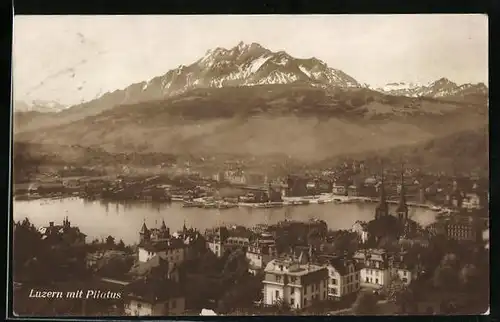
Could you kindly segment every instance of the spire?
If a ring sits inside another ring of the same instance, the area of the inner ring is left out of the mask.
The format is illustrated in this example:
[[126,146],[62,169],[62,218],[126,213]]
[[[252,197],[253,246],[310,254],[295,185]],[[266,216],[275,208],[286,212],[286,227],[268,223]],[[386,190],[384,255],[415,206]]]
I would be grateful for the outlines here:
[[183,229],[184,234],[187,230],[186,225],[186,221],[184,219]]
[[164,219],[162,219],[161,227],[159,228],[163,231],[166,231],[167,229]]
[[145,220],[144,218],[144,221],[140,231],[141,234],[145,233],[149,231],[146,225]]

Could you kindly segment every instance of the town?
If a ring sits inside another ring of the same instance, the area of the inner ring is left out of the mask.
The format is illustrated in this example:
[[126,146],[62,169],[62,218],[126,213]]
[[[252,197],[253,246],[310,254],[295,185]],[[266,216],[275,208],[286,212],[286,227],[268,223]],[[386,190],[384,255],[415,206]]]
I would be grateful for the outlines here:
[[[129,246],[110,235],[104,240],[88,240],[86,235],[65,218],[61,225],[51,222],[46,227],[36,227],[27,219],[13,223],[14,313],[29,315],[49,315],[54,313],[77,316],[100,315],[161,316],[176,315],[294,315],[457,314],[478,314],[487,310],[489,301],[489,238],[488,191],[486,183],[478,178],[438,177],[425,176],[403,167],[363,178],[363,165],[359,163],[341,165],[341,171],[322,173],[331,178],[287,176],[283,181],[258,178],[253,182],[246,181],[251,175],[227,171],[206,184],[213,189],[205,192],[197,181],[177,191],[185,206],[208,197],[235,203],[295,205],[294,200],[325,200],[320,197],[326,195],[338,201],[367,199],[377,203],[372,220],[367,222],[355,221],[349,230],[330,230],[324,221],[316,219],[297,221],[286,219],[275,224],[260,224],[253,227],[220,224],[203,232],[185,225],[180,231],[171,231],[167,222],[162,221],[159,227],[150,227],[144,222],[137,230],[137,243]],[[105,300],[83,299],[49,300],[29,297],[28,293],[34,288],[66,293],[77,290],[121,293],[119,297]],[[409,209],[421,205],[448,210],[437,214],[434,222],[424,227],[410,217]],[[221,197],[219,191],[236,187],[246,193],[233,197]],[[128,190],[141,192],[148,184],[158,187],[153,179]],[[390,203],[396,203],[396,211],[391,211]],[[248,192],[251,183],[258,187]],[[85,183],[85,190],[89,193],[89,185]],[[169,198],[173,194],[159,193]]]

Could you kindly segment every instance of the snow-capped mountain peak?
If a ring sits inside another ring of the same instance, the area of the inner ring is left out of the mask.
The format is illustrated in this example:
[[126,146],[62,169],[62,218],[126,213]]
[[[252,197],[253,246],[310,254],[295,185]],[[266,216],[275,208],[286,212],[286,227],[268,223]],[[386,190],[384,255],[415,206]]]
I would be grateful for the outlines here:
[[33,100],[29,101],[14,101],[14,111],[19,112],[27,112],[31,111],[44,112],[58,112],[63,110],[67,108],[68,106],[63,105],[58,102],[54,101],[40,100]]
[[314,85],[349,87],[362,87],[357,81],[342,71],[328,67],[324,62],[316,58],[306,59],[298,59],[283,51],[273,52],[257,43],[248,43],[240,42],[235,46],[229,49],[219,47],[206,51],[205,55],[191,65],[180,67],[150,81],[142,87],[144,91],[153,93],[155,86],[161,88],[161,94],[156,93],[154,98],[159,98],[178,94],[194,88],[205,87],[250,86],[265,84],[288,84],[296,82],[308,82]]
[[398,96],[419,97],[432,97],[436,98],[454,96],[461,96],[475,92],[475,93],[486,94],[488,89],[484,83],[474,84],[468,84],[458,85],[444,77],[435,81],[429,82],[427,85],[423,85],[415,83],[408,83],[402,82],[388,83],[383,87],[375,89],[375,90],[386,94]]

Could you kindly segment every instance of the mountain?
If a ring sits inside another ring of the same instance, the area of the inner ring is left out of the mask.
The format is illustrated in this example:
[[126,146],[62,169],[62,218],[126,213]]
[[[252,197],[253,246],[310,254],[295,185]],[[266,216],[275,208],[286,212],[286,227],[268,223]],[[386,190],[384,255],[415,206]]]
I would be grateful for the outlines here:
[[354,153],[417,143],[463,130],[476,128],[487,124],[487,108],[469,103],[448,102],[430,98],[413,98],[389,96],[364,88],[333,88],[327,89],[298,84],[210,88],[200,88],[160,100],[117,106],[95,115],[66,124],[61,124],[38,130],[26,131],[16,134],[16,140],[27,142],[63,145],[79,144],[86,147],[101,148],[112,153],[138,152],[142,153],[157,152],[180,154],[247,154],[262,156],[276,153],[306,160],[316,160],[346,153]]
[[488,89],[484,83],[456,85],[456,83],[452,82],[446,78],[442,78],[426,85],[422,85],[413,83],[406,83],[402,82],[396,83],[390,83],[381,88],[375,89],[379,92],[397,96],[418,97],[447,98],[449,97],[456,98],[464,98],[470,95],[481,95],[486,97],[488,94]]
[[181,65],[163,75],[144,82],[133,84],[124,89],[105,94],[98,99],[72,107],[77,108],[83,107],[101,110],[112,106],[161,99],[182,93],[195,88],[216,88],[232,86],[250,86],[270,84],[280,84],[307,83],[313,86],[331,87],[335,86],[348,88],[361,86],[355,79],[340,70],[329,67],[322,61],[316,58],[304,59],[295,58],[283,51],[273,52],[256,43],[248,44],[241,42],[236,46],[230,49],[220,48],[220,47],[207,51],[205,55],[190,65]]
[[63,110],[68,107],[54,101],[34,100],[30,102],[22,101],[14,101],[14,112],[31,112],[50,113],[59,112]]
[[283,51],[273,52],[256,43],[248,44],[241,42],[231,49],[219,48],[208,50],[205,55],[190,65],[182,65],[148,81],[133,84],[124,89],[106,93],[91,101],[75,105],[61,111],[57,119],[44,115],[40,115],[35,119],[30,116],[30,122],[19,122],[16,131],[27,130],[71,122],[90,116],[96,115],[115,106],[165,99],[198,88],[215,88],[243,86],[248,87],[263,85],[290,84],[306,84],[313,87],[326,88],[336,87],[349,88],[363,87],[353,78],[340,70],[331,68],[318,58],[302,59],[295,58]]
[[70,146],[75,144],[112,153],[162,153],[198,155],[218,155],[227,154],[265,156],[280,154],[308,161],[318,161],[329,157],[417,144],[458,132],[482,128],[488,124],[487,91],[484,85],[458,86],[445,78],[423,87],[395,84],[390,91],[402,90],[411,86],[413,93],[401,95],[396,92],[375,91],[339,70],[331,68],[317,58],[297,59],[282,51],[273,52],[257,44],[240,44],[230,49],[215,48],[190,65],[178,67],[161,76],[106,94],[95,100],[68,108],[58,113],[56,117],[51,113],[18,113],[14,116],[16,141],[54,145]]

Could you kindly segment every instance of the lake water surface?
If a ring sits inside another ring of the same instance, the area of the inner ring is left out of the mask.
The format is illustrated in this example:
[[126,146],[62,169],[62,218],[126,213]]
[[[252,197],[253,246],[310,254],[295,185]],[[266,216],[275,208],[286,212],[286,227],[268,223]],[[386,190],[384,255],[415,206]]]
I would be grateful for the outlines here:
[[[13,201],[13,215],[15,221],[22,220],[27,217],[36,226],[47,226],[50,221],[54,221],[56,225],[61,224],[64,217],[68,216],[71,224],[79,227],[81,231],[87,235],[87,241],[97,238],[104,238],[111,234],[117,240],[121,239],[127,244],[137,243],[139,238],[139,231],[144,220],[149,228],[159,227],[163,218],[171,231],[180,230],[185,222],[188,227],[196,228],[202,231],[220,224],[236,224],[250,227],[260,223],[273,224],[286,218],[293,220],[305,220],[316,218],[324,220],[328,225],[329,229],[350,229],[356,220],[368,221],[374,218],[375,203],[325,204],[313,204],[301,206],[290,206],[281,208],[259,209],[242,207],[222,210],[212,209],[183,208],[181,203],[161,204],[146,202],[122,202],[88,201],[78,198],[67,198],[63,199],[46,199],[23,201]],[[434,221],[436,213],[428,209],[416,208],[410,208],[410,217],[424,226]],[[395,205],[390,208],[395,210]]]

